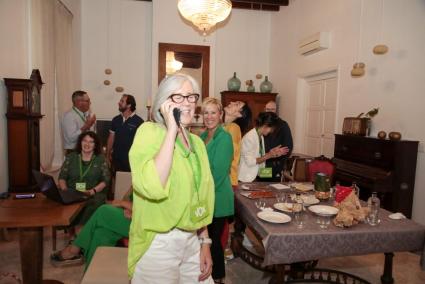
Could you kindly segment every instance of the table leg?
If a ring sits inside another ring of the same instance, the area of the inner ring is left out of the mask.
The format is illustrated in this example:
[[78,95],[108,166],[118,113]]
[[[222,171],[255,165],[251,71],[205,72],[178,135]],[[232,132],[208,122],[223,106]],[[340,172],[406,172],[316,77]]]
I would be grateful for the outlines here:
[[392,253],[385,253],[385,257],[384,270],[383,274],[381,277],[381,283],[386,284],[390,284],[394,283],[394,280],[392,276],[392,267],[394,254]]
[[19,233],[20,253],[22,274],[23,280],[23,284],[37,284],[42,283],[43,256],[43,227],[30,227],[28,228],[20,228]]

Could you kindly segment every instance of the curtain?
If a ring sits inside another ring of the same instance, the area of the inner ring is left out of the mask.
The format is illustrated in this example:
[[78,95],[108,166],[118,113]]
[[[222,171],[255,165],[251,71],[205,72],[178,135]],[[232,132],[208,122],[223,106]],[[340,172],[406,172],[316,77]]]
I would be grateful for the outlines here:
[[71,101],[73,79],[72,52],[72,20],[73,16],[59,0],[31,0],[31,55],[32,67],[40,70],[44,83],[41,94],[41,111],[44,116],[40,122],[40,166],[43,171],[48,171],[52,169],[52,165],[57,166],[61,164],[63,159],[61,134],[59,124],[60,119],[66,107]]
[[54,55],[55,51],[54,36],[54,0],[33,0],[31,3],[31,50],[32,68],[39,69],[44,83],[41,90],[41,112],[44,116],[40,121],[40,166],[42,170],[50,168],[54,155],[53,151],[55,142],[54,136],[54,126],[55,122],[54,111],[55,81],[55,60]]
[[56,125],[55,126],[55,148],[53,165],[61,165],[63,160],[63,152],[62,139],[59,122],[66,110],[70,108],[71,104],[71,95],[74,90],[73,65],[73,60],[72,56],[73,52],[73,38],[72,23],[73,17],[69,10],[58,0],[55,3],[54,16],[55,26],[54,30],[55,38],[56,85],[55,100],[56,103],[55,108]]

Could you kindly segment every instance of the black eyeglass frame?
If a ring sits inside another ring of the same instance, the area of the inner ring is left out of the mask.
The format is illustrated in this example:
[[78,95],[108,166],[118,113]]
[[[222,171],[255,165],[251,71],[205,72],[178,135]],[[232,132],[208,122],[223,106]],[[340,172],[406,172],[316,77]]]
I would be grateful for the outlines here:
[[188,94],[186,95],[180,94],[176,93],[178,94],[172,94],[168,97],[170,98],[172,102],[177,103],[184,103],[182,102],[186,99],[189,103],[196,103],[199,99],[200,95],[195,93],[193,94]]

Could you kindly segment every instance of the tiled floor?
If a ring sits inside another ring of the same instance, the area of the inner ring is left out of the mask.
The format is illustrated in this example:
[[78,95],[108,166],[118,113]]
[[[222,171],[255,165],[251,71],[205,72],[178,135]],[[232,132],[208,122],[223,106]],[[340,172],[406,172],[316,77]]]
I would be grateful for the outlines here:
[[[318,267],[323,267],[342,270],[359,276],[373,283],[380,283],[380,276],[383,270],[383,264],[384,256],[381,254],[371,254],[373,255],[361,256],[332,258],[319,261]],[[397,253],[394,258],[394,264],[393,275],[396,283],[411,284],[425,283],[425,271],[420,270],[419,261],[420,256],[410,253]],[[268,283],[270,276],[249,266],[240,259],[236,258],[227,262],[227,270],[226,284],[259,284]],[[50,230],[45,230],[44,257],[44,278],[59,280],[67,284],[73,284],[80,283],[83,273],[83,266],[60,268],[56,268],[51,265],[48,259],[51,252]],[[20,275],[20,267],[19,250],[16,231],[13,231],[8,234],[12,240],[8,242],[0,239],[0,274],[7,272],[13,272]],[[58,238],[58,248],[65,246],[66,240],[61,234]]]

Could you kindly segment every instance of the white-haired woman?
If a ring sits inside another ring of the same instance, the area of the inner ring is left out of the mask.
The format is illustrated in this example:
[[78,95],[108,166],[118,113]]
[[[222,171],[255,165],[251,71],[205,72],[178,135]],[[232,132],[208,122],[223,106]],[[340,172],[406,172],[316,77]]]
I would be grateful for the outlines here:
[[[129,273],[133,283],[211,283],[212,261],[210,251],[211,240],[208,236],[207,225],[211,223],[214,207],[214,186],[205,145],[200,138],[189,133],[185,127],[189,125],[195,112],[195,106],[199,96],[199,86],[192,77],[180,73],[164,79],[159,86],[152,109],[155,122],[148,122],[139,127],[129,154],[134,191],[133,202],[133,216],[130,232],[130,240],[128,261]],[[178,109],[180,113],[179,123],[177,123],[173,114],[174,109]]]

